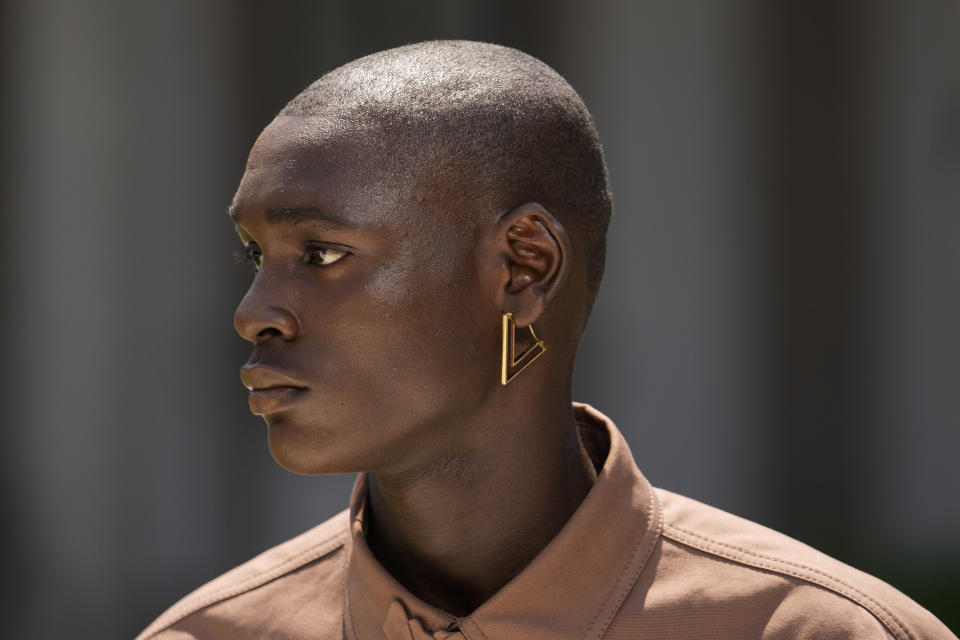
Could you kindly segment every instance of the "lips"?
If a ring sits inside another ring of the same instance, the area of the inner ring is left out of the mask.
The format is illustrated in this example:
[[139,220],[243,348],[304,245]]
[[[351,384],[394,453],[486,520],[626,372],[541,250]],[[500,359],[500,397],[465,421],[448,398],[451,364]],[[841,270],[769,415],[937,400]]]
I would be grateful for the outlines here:
[[290,407],[303,397],[308,392],[308,387],[298,380],[278,370],[262,366],[255,366],[245,365],[241,370],[241,379],[245,387],[250,390],[249,399],[250,411],[256,415],[265,415],[278,412]]

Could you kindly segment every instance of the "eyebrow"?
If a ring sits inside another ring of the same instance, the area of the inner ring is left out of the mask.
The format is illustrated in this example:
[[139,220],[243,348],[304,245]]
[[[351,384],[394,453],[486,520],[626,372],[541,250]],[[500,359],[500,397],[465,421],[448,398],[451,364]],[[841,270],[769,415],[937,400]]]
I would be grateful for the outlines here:
[[[356,226],[335,215],[316,207],[277,207],[266,211],[266,222],[271,225],[284,224],[294,226],[302,224],[313,224],[335,229],[352,228]],[[235,225],[238,221],[239,211],[231,204],[226,212]]]

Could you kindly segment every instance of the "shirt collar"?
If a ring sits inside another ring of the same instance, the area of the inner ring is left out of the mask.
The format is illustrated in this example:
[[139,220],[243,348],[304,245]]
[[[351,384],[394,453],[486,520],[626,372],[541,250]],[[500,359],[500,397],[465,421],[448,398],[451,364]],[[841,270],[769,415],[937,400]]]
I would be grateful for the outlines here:
[[660,534],[662,524],[661,509],[653,489],[637,468],[627,443],[612,421],[589,405],[574,403],[574,411],[584,444],[595,443],[601,457],[609,442],[609,450],[594,485],[564,527],[518,575],[467,617],[455,617],[420,600],[397,582],[376,560],[365,541],[363,521],[367,494],[367,474],[360,474],[354,486],[350,507],[352,540],[347,579],[348,593],[345,626],[357,640],[440,640],[520,637],[530,640],[598,638],[606,628],[640,574]]

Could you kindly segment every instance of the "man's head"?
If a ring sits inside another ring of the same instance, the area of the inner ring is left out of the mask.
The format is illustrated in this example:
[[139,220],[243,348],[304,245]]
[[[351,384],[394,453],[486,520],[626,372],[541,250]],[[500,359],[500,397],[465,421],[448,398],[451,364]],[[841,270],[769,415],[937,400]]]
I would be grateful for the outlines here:
[[[454,433],[450,427],[519,393],[568,393],[575,351],[602,276],[610,198],[606,169],[591,118],[574,90],[548,66],[513,49],[473,42],[428,42],[369,55],[328,73],[291,101],[256,141],[232,208],[239,235],[260,268],[236,315],[236,329],[256,346],[243,376],[249,387],[277,389],[251,394],[251,407],[268,421],[272,453],[285,468],[306,473],[373,470],[417,464],[415,452],[441,451],[445,442],[469,442],[470,434]],[[499,386],[500,313],[512,311],[520,328],[534,322],[550,352],[508,387]]]

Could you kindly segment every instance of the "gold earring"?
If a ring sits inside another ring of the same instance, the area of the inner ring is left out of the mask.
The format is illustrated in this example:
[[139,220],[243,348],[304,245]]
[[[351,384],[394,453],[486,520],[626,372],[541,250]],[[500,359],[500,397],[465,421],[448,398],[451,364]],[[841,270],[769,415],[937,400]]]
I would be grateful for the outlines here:
[[[528,328],[535,342],[517,357],[515,351],[516,326],[513,320],[512,313],[502,313],[502,347],[501,370],[501,384],[505,385],[513,379],[536,359],[545,352],[546,348],[542,340],[537,337],[531,324]],[[508,375],[508,369],[520,367]]]

